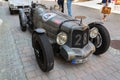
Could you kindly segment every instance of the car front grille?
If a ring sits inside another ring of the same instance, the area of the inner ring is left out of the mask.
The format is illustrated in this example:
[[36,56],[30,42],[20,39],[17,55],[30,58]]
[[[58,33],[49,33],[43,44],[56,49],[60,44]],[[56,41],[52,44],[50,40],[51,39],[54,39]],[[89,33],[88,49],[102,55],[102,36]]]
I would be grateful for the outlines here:
[[88,45],[89,37],[89,30],[87,28],[85,31],[77,30],[73,30],[72,35],[72,47],[79,48],[83,48],[87,43]]
[[23,6],[18,6],[18,8],[23,8]]
[[29,8],[29,6],[24,6],[24,8]]
[[29,8],[29,6],[18,6],[18,8]]

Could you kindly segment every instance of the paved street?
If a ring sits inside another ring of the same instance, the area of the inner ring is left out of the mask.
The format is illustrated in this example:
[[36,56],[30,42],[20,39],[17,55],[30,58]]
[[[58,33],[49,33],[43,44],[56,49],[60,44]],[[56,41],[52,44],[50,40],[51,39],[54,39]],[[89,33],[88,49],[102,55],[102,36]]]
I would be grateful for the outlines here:
[[[59,57],[55,57],[55,62],[54,69],[48,73],[46,73],[42,72],[38,66],[35,58],[33,49],[31,43],[31,34],[29,31],[23,32],[20,29],[18,15],[10,15],[9,12],[7,4],[5,2],[3,6],[0,6],[0,19],[4,20],[3,21],[3,23],[0,27],[0,80],[120,80],[120,17],[119,19],[120,15],[118,14],[111,14],[109,15],[107,20],[103,25],[109,30],[111,38],[111,45],[108,51],[104,54],[100,56],[93,56],[95,55],[90,56],[89,61],[83,64],[73,65],[69,63],[66,62]],[[79,6],[73,5],[73,17],[77,15],[82,15],[88,17],[84,20],[82,21],[85,23],[89,23],[95,21],[101,22],[101,15],[100,10],[93,9],[86,7]],[[54,2],[47,2],[45,4],[51,3],[48,6]]]

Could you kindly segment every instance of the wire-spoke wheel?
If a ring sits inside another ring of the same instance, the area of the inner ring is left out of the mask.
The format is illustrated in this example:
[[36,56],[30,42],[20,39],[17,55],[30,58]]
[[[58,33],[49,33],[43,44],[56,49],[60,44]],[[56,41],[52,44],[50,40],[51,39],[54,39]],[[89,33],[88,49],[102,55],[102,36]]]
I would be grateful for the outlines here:
[[96,27],[98,29],[99,33],[97,37],[92,39],[91,38],[91,42],[95,45],[96,49],[95,53],[93,54],[98,55],[102,54],[107,51],[110,45],[110,36],[108,31],[103,25],[99,24],[91,24],[89,25],[90,29],[94,27]]

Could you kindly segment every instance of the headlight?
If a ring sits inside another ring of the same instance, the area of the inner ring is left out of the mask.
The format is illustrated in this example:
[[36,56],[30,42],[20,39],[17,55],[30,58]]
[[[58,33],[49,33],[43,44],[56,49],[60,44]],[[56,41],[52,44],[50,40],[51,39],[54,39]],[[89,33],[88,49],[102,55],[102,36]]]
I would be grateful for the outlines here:
[[9,7],[14,8],[14,5],[12,4],[9,5],[11,6]]
[[91,38],[95,38],[98,34],[98,29],[94,27],[94,29],[93,27],[90,31],[90,36]]
[[13,5],[15,4],[10,4],[10,7],[13,8],[17,9],[17,6]]
[[60,32],[57,36],[56,41],[57,39],[57,44],[62,45],[64,45],[67,41],[67,34],[64,32]]
[[15,9],[17,9],[17,6],[12,7]]

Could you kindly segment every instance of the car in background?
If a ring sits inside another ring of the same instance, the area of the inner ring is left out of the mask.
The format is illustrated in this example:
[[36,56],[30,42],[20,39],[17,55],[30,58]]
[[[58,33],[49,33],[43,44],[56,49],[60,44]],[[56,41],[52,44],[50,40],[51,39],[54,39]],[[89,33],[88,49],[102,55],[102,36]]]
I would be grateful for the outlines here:
[[18,12],[21,7],[23,9],[24,7],[25,12],[28,12],[29,10],[30,5],[31,7],[31,0],[8,0],[9,8],[10,14],[14,14]]

